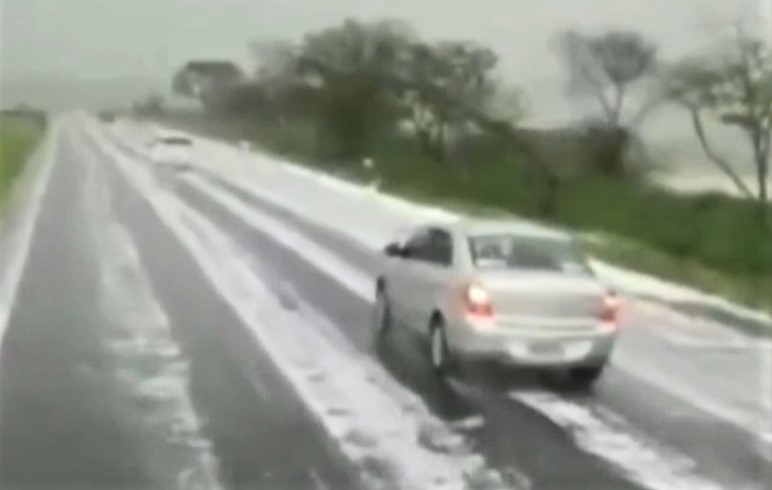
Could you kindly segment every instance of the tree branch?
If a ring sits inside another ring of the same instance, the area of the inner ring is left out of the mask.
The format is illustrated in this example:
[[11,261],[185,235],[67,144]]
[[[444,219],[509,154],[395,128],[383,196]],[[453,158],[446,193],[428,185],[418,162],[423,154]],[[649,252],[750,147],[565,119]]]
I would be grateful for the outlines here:
[[772,135],[768,127],[762,127],[761,140],[761,146],[758,160],[757,161],[757,174],[759,190],[759,198],[762,202],[762,206],[766,205],[766,201],[768,197],[768,184],[767,180],[769,175],[769,159],[770,139],[772,139]]
[[626,89],[625,84],[615,84],[616,95],[614,104],[612,117],[612,121],[615,126],[618,126],[621,116],[621,112],[624,104],[624,100]]
[[588,75],[588,82],[593,88],[596,94],[596,98],[597,98],[600,104],[605,116],[608,121],[616,122],[614,110],[609,102],[603,89],[603,84],[599,81],[593,77],[591,79]]
[[604,82],[597,77],[593,72],[593,70],[586,60],[577,60],[578,65],[574,65],[579,68],[579,75],[590,88],[594,94],[600,105],[606,120],[612,120],[614,117],[614,112],[610,102],[608,101],[607,96],[604,90]]
[[748,198],[752,199],[756,198],[753,193],[732,168],[730,164],[714,151],[707,138],[699,111],[699,110],[693,107],[688,107],[691,114],[692,122],[694,129],[704,152],[733,182],[739,191]]
[[627,126],[630,128],[634,128],[640,124],[646,118],[656,109],[660,107],[663,101],[663,98],[651,98],[643,103],[634,114],[629,118]]

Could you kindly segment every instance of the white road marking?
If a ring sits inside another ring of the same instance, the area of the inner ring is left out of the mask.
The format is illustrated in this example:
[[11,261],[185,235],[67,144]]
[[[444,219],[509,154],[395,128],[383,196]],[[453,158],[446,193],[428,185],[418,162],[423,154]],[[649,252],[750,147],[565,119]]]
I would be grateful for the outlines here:
[[[22,207],[15,211],[20,213],[18,228],[11,231],[13,235],[2,238],[8,240],[9,246],[3,250],[0,259],[0,347],[4,337],[30,250],[32,240],[42,205],[49,183],[62,135],[61,123],[58,119],[53,121],[43,142],[30,159],[24,175],[14,188],[14,198],[19,197],[18,202],[12,203]],[[10,231],[0,225],[0,231],[4,234]],[[18,196],[22,192],[27,192],[28,196]]]
[[772,347],[772,342],[746,335],[719,323],[702,318],[683,314],[665,306],[644,300],[631,300],[630,305],[635,307],[636,311],[655,318],[646,322],[651,324],[647,331],[662,339],[674,348],[701,350],[743,350],[768,349]]
[[[628,358],[618,359],[614,366],[628,375],[665,392],[669,395],[688,402],[697,409],[709,414],[717,419],[725,421],[746,432],[752,437],[759,437],[759,429],[769,418],[769,413],[749,413],[717,400],[702,392],[692,385],[679,381],[669,373],[661,370],[644,360]],[[768,455],[772,453],[764,441],[760,440],[763,455]]]
[[[181,244],[196,260],[207,277],[261,344],[274,363],[291,383],[307,406],[318,418],[330,436],[353,463],[362,466],[366,479],[378,488],[403,488],[407,490],[460,489],[468,487],[483,468],[485,462],[477,455],[460,452],[440,453],[419,444],[419,434],[429,430],[435,433],[451,432],[424,407],[413,405],[409,412],[403,408],[414,401],[415,395],[403,389],[402,400],[384,389],[391,382],[381,379],[385,373],[371,358],[343,353],[317,331],[316,323],[323,321],[303,308],[297,311],[286,309],[249,264],[249,254],[210,221],[158,186],[146,170],[114,150],[112,155],[119,169],[133,187],[150,203],[158,217],[179,239]],[[342,404],[349,410],[344,416],[332,416],[331,411]],[[490,489],[506,488],[500,480],[493,480]],[[486,478],[491,482],[492,472],[486,471]]]
[[[151,436],[145,439],[147,445],[142,452],[147,459],[147,467],[156,469],[149,472],[161,481],[168,481],[173,470],[178,490],[198,489],[217,490],[222,488],[219,481],[217,460],[212,452],[212,445],[203,432],[203,423],[195,411],[190,393],[189,364],[181,355],[181,350],[172,335],[167,314],[155,296],[150,281],[145,272],[139,253],[131,235],[112,213],[108,182],[92,157],[85,162],[88,166],[82,204],[89,226],[91,239],[95,246],[101,281],[100,305],[108,321],[108,348],[112,349],[119,380],[132,398],[140,402],[136,407],[140,422],[150,429]],[[158,460],[176,462],[182,469],[159,467]],[[169,452],[174,453],[174,457],[167,457]]]
[[660,337],[669,345],[674,348],[688,350],[710,350],[714,351],[725,350],[729,351],[748,350],[759,348],[758,345],[738,338],[722,339],[708,338],[685,334],[674,330],[659,329],[654,331],[656,335]]
[[373,302],[375,290],[373,280],[369,275],[360,273],[340,275],[341,270],[351,269],[349,262],[310,239],[294,227],[283,222],[246,204],[226,191],[212,184],[198,176],[192,175],[185,178],[191,185],[225,208],[232,214],[257,230],[269,233],[274,240],[288,248],[302,251],[303,258],[329,276],[344,281],[347,288],[369,302]]
[[577,444],[589,452],[598,455],[619,467],[628,477],[652,490],[719,490],[720,486],[692,473],[695,463],[687,457],[660,445],[638,433],[630,425],[625,425],[622,418],[615,414],[608,417],[603,417],[584,406],[570,401],[548,392],[512,392],[510,397],[538,411],[572,434]]

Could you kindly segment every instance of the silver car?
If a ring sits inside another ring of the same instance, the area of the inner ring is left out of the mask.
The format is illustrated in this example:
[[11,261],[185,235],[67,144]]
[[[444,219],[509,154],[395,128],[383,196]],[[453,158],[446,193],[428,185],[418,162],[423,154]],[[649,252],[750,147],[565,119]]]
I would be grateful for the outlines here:
[[453,223],[424,226],[416,229],[403,241],[390,244],[384,249],[388,259],[377,281],[374,320],[383,335],[396,324],[407,326],[429,337],[431,363],[436,372],[443,373],[459,358],[480,358],[500,361],[510,365],[565,369],[571,381],[579,385],[590,385],[599,377],[610,356],[618,330],[616,297],[595,277],[574,240],[568,234],[528,223],[515,221],[459,221]]

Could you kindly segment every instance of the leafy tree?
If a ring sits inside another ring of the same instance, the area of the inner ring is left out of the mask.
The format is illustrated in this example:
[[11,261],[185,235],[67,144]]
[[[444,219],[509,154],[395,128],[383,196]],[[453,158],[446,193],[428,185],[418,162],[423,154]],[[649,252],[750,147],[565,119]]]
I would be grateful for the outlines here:
[[306,36],[300,53],[300,66],[308,72],[314,73],[327,81],[333,81],[338,77],[350,75],[360,75],[381,76],[393,73],[403,57],[406,49],[416,40],[415,34],[407,24],[394,20],[383,20],[371,23],[366,23],[348,19],[339,26],[326,29]]
[[592,97],[599,103],[604,125],[613,128],[622,126],[623,110],[631,85],[650,74],[655,67],[657,58],[657,48],[638,33],[625,31],[610,31],[600,35],[586,35],[570,30],[562,36],[561,43],[562,52],[569,70],[569,90],[577,97]]
[[391,112],[393,88],[392,84],[407,48],[415,38],[411,30],[403,23],[390,20],[369,23],[347,20],[341,25],[308,35],[301,46],[298,62],[299,73],[317,83],[325,95],[326,102],[319,121],[318,140],[320,151],[336,158],[359,159],[363,156],[365,144],[379,118],[388,116]]
[[235,63],[225,60],[218,60],[214,61],[191,61],[187,63],[176,72],[172,81],[172,88],[174,93],[181,96],[200,100],[206,108],[215,108],[220,97],[229,89],[243,82],[246,78],[243,72]]
[[[739,31],[723,57],[697,58],[684,61],[672,69],[666,79],[666,94],[690,113],[694,131],[707,157],[729,178],[743,195],[759,200],[762,215],[767,212],[769,195],[768,183],[770,142],[772,135],[772,54],[761,41]],[[705,128],[705,118],[711,118],[727,126],[740,129],[745,136],[752,152],[757,184],[754,190],[742,180],[732,165],[714,146]]]
[[404,76],[404,90],[402,100],[407,108],[415,131],[425,151],[438,162],[444,162],[446,155],[447,130],[449,126],[462,124],[471,120],[473,114],[484,112],[489,99],[494,92],[494,85],[491,79],[491,73],[497,62],[497,56],[489,49],[469,42],[442,42],[434,44],[418,43],[412,46],[409,52],[409,59]]
[[269,40],[254,41],[250,45],[250,51],[257,65],[254,74],[254,80],[274,92],[297,82],[299,77],[298,63],[299,49],[295,44],[284,40],[269,39]]

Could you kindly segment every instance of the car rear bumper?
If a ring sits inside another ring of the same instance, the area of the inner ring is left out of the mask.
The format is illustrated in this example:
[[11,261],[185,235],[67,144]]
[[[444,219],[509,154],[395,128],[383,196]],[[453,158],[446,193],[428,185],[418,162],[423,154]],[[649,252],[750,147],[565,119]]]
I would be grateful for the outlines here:
[[455,354],[468,358],[491,360],[519,366],[548,367],[596,366],[604,364],[611,354],[616,338],[617,329],[599,324],[589,324],[584,327],[569,331],[559,329],[482,326],[461,322],[448,328],[448,342],[450,350]]

